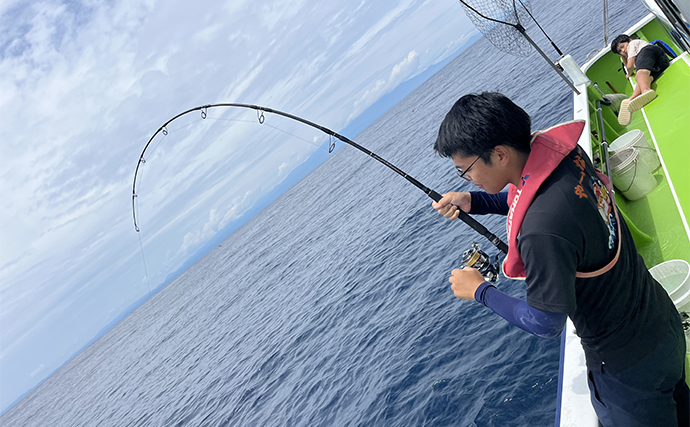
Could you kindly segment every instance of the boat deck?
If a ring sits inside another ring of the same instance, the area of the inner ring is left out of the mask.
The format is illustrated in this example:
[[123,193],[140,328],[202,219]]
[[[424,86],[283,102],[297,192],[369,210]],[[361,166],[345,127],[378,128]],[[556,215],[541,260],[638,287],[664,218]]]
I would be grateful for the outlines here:
[[[669,233],[667,238],[660,238],[657,243],[667,241],[666,245],[652,245],[653,252],[646,248],[650,266],[667,259],[684,259],[690,262],[690,243],[681,236],[690,234],[688,227],[688,214],[690,214],[690,123],[688,109],[690,102],[690,68],[688,55],[684,54],[672,64],[656,86],[657,94],[665,101],[661,103],[650,103],[641,113],[643,120],[639,127],[656,147],[662,164],[663,173],[657,175],[665,180],[647,197],[645,210],[651,211],[646,216],[665,223],[665,233]],[[663,77],[678,83],[684,82],[686,89],[680,90],[676,87],[664,85]],[[679,210],[667,208],[675,203]],[[631,215],[642,217],[638,215],[631,211]],[[640,209],[630,205],[631,209]],[[672,177],[668,181],[665,177]]]
[[[617,191],[616,201],[631,229],[639,252],[643,257],[648,268],[671,259],[684,259],[690,263],[690,230],[688,226],[690,211],[690,57],[685,53],[672,61],[669,67],[652,86],[659,96],[639,112],[635,112],[629,126],[620,126],[615,115],[609,107],[602,107],[607,140],[610,144],[618,137],[634,129],[640,129],[648,143],[656,150],[662,164],[661,169],[654,174],[658,185],[647,196],[635,201],[628,200]],[[605,92],[632,94],[634,79],[627,81],[622,71],[617,71],[620,67],[620,57],[609,52],[587,70],[587,76]],[[661,39],[677,52],[680,52],[655,21],[651,21],[632,36],[651,41]],[[594,102],[599,96],[591,86],[588,90],[590,107],[590,119],[592,124],[599,123]],[[599,150],[600,135],[592,136],[593,151]]]

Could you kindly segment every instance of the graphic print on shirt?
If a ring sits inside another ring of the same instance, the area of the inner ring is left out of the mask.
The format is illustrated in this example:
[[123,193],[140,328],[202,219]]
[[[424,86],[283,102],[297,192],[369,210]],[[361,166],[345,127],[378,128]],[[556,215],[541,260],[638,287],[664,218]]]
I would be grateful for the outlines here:
[[587,196],[582,185],[583,184],[583,180],[586,176],[585,171],[586,162],[582,159],[581,154],[579,147],[578,148],[578,153],[575,157],[574,162],[578,168],[581,172],[580,178],[579,180],[579,184],[575,186],[575,192],[579,198],[587,198]]
[[608,243],[609,249],[614,249],[616,242],[616,220],[614,214],[610,196],[608,191],[604,184],[596,177],[592,177],[590,181],[593,192],[596,198],[598,211],[607,227],[609,232]]

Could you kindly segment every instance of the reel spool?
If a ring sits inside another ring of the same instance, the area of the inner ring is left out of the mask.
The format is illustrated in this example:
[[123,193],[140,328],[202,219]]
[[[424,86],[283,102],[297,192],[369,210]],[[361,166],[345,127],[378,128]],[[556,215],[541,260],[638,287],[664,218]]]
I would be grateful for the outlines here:
[[483,251],[478,244],[473,243],[472,248],[465,251],[462,256],[462,262],[468,266],[477,269],[488,282],[495,283],[498,279],[499,275],[498,264],[498,255],[496,258],[496,262],[492,263],[490,256]]

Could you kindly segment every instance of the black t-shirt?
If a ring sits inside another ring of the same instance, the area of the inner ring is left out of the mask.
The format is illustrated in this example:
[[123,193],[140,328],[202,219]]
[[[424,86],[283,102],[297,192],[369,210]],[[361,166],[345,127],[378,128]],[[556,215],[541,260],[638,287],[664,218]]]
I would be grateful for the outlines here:
[[[576,328],[586,352],[588,366],[595,368],[603,362],[614,370],[622,370],[632,365],[654,349],[659,339],[658,328],[667,325],[673,304],[666,292],[649,274],[642,258],[637,253],[632,238],[624,220],[620,218],[621,235],[618,236],[617,224],[609,196],[586,155],[577,146],[559,165],[541,186],[526,214],[519,237],[518,248],[525,265],[527,289],[527,301],[530,306],[544,311],[568,313]],[[575,273],[595,271],[607,265],[615,256],[619,238],[622,244],[619,260],[611,270],[595,278],[576,278]]]

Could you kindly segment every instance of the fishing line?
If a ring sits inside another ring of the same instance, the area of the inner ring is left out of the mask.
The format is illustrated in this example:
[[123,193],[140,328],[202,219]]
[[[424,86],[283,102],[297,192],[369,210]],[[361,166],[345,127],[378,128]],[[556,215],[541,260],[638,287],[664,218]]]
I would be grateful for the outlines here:
[[[148,273],[147,265],[145,257],[143,244],[142,240],[141,233],[137,233],[141,251],[142,258],[144,265],[145,279],[146,279],[148,294],[148,300],[152,299],[153,294],[152,293],[150,281]],[[153,319],[158,319],[156,311],[154,307],[151,307]]]
[[[140,246],[141,254],[144,267],[145,279],[147,286],[148,296],[147,300],[151,300],[153,296],[151,285],[144,249],[142,238],[142,233],[138,233],[138,239]],[[160,324],[157,312],[152,302],[151,306],[150,311],[151,316],[156,324],[158,330],[160,331]],[[142,169],[140,180],[143,180],[143,173],[144,169]],[[138,203],[137,205],[137,214],[138,212]],[[143,163],[147,163],[144,160]]]
[[[270,124],[265,124],[266,118],[264,113],[271,113],[305,124],[322,132],[329,136],[328,147],[329,154],[336,149],[334,138],[347,144],[368,155],[400,175],[435,201],[440,201],[442,197],[439,193],[427,187],[397,167],[375,153],[363,147],[351,140],[327,128],[302,118],[270,108],[245,104],[223,103],[202,106],[190,109],[175,116],[166,122],[153,134],[144,147],[137,163],[132,186],[132,210],[134,225],[137,234],[141,231],[138,223],[137,180],[140,187],[143,176],[143,167],[146,163],[145,156],[153,154],[168,134],[190,126],[208,118],[208,110],[212,108],[229,107],[252,109],[256,111],[258,122],[292,137],[316,146],[320,149],[326,148]],[[502,252],[507,254],[508,246],[481,224],[465,212],[458,208],[459,219],[486,238]],[[473,245],[476,254],[470,256],[481,273],[487,277],[481,266],[496,268],[486,254]],[[200,111],[201,118],[171,130],[167,127],[175,120],[194,111]],[[153,297],[141,233],[139,239],[147,284],[149,299]],[[160,331],[160,320],[157,315],[155,307],[151,307],[152,313]],[[251,122],[251,121],[220,118],[209,118],[216,121],[224,121]],[[150,145],[160,132],[164,135],[149,150]],[[498,254],[494,264],[498,265]],[[490,277],[486,280],[496,280]]]
[[[322,145],[317,144],[312,141],[308,140],[297,135],[295,135],[277,127],[264,122],[262,125],[268,127],[295,138],[305,142],[319,149],[326,150],[326,148]],[[211,117],[207,117],[207,120],[226,121],[231,122],[252,123],[256,123],[255,121],[234,119],[216,118]]]
[[[156,143],[149,148],[147,155],[150,159],[163,141],[170,137],[172,138],[177,132],[205,120],[217,122],[230,122],[256,124],[258,120],[231,119],[220,117],[211,117],[206,110],[202,110],[201,117],[186,124],[173,128],[169,128],[169,123],[160,129],[162,136],[157,139]],[[321,145],[300,136],[286,131],[276,126],[266,123],[259,114],[258,118],[261,124],[281,133],[309,144],[320,150],[328,151],[330,153],[334,150],[335,144],[331,137],[327,148],[323,143]],[[153,297],[153,293],[150,276],[148,272],[148,264],[146,259],[141,231],[137,229],[138,238],[144,267],[145,279],[147,285],[148,299]],[[141,168],[139,172],[138,179],[139,191],[144,181],[143,179],[146,169],[147,161],[143,156],[140,160]],[[155,320],[159,330],[161,329],[160,320],[156,309],[152,306],[150,314]],[[136,218],[140,218],[139,209],[139,203],[134,204]],[[137,193],[134,197],[138,197]],[[350,161],[350,159],[345,160]]]
[[175,132],[190,126],[195,123],[197,123],[201,121],[203,121],[203,119],[198,119],[186,124],[181,126],[177,128],[171,130],[167,129],[167,126],[165,129],[162,133],[163,133],[163,138],[161,138],[151,150],[151,154],[155,153],[156,150],[160,145],[165,138],[166,137],[167,137],[170,132]]
[[[329,152],[333,152],[335,145],[331,139],[335,138],[353,147],[375,159],[404,178],[436,202],[440,201],[442,197],[439,193],[427,187],[417,180],[383,158],[346,137],[339,134],[332,130],[313,122],[291,114],[265,107],[255,105],[235,103],[219,103],[196,107],[180,113],[167,121],[153,134],[146,144],[137,163],[132,186],[132,211],[135,230],[140,232],[137,220],[136,200],[137,196],[137,180],[141,165],[145,163],[145,156],[149,147],[156,136],[160,133],[167,135],[167,126],[178,118],[196,111],[200,111],[202,119],[206,119],[209,108],[229,107],[251,109],[255,110],[257,114],[257,119],[260,124],[264,124],[265,120],[264,113],[272,113],[304,124],[319,130],[331,137],[329,145]],[[508,246],[479,222],[462,210],[458,209],[459,214],[458,218],[487,239],[503,253],[508,253]]]
[[[205,120],[222,121],[240,123],[256,123],[256,121],[239,119],[230,119],[219,117],[210,117],[206,112],[204,118],[195,120],[187,124],[171,130],[166,127],[166,131],[163,138],[159,139],[155,146],[150,151],[150,155],[154,153],[165,137],[167,137],[169,133],[173,133],[180,130],[202,121]],[[288,132],[265,122],[260,124],[268,127],[305,142],[322,150],[328,150],[322,145],[320,145],[294,134]],[[331,153],[333,152],[332,144],[329,144],[328,152]]]
[[[155,153],[155,152],[158,147],[166,137],[167,136],[167,132],[156,144],[152,149],[151,152],[151,154]],[[144,159],[144,163],[146,162]]]

